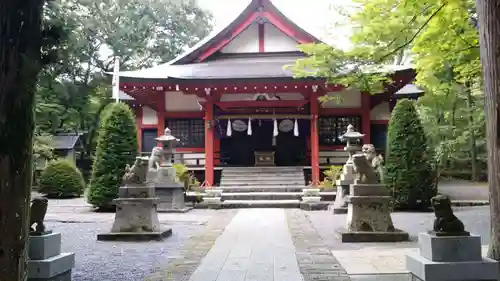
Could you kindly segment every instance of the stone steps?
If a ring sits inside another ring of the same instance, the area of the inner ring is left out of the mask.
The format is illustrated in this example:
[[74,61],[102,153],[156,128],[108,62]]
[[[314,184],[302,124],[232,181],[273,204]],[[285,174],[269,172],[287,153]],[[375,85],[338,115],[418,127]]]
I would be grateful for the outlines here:
[[222,208],[300,208],[300,200],[227,200],[222,202]]
[[220,186],[265,186],[269,185],[288,186],[303,186],[305,183],[303,179],[302,181],[298,180],[279,179],[273,180],[260,180],[250,179],[246,181],[240,180],[242,181],[225,180],[224,178],[221,182]]
[[[221,199],[222,201],[233,200],[301,200],[303,192],[223,192]],[[322,201],[333,201],[335,197],[336,192],[323,192],[319,194],[321,195]]]
[[273,174],[271,175],[263,173],[258,173],[254,174],[240,174],[236,175],[230,174],[223,174],[223,180],[243,181],[254,180],[287,180],[298,180],[302,181],[304,180],[304,176],[305,175],[301,174],[292,173],[288,175],[281,175],[283,174],[275,175]]
[[276,185],[248,185],[244,186],[221,186],[216,188],[219,189],[223,190],[223,192],[236,193],[241,192],[245,193],[252,192],[302,192],[302,189],[307,188],[304,185],[300,186]]

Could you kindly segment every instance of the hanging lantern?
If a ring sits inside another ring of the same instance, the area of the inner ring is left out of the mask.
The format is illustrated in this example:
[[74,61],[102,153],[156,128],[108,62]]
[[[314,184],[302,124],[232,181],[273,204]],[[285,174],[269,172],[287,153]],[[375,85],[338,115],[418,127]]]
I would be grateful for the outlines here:
[[273,137],[279,136],[278,135],[279,133],[278,128],[278,124],[276,119],[274,119],[273,133]]
[[296,118],[294,124],[294,136],[297,137],[299,136],[298,122]]
[[231,121],[232,120],[228,119],[227,130],[226,129],[226,134],[228,137],[232,136],[232,130]]
[[252,135],[252,129],[251,118],[249,118],[248,123],[247,133],[248,135]]

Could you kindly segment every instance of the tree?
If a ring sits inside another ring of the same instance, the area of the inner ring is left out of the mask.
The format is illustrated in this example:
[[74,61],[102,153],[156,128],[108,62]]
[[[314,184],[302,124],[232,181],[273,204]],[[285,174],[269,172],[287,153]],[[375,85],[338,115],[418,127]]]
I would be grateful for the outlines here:
[[500,58],[497,53],[500,48],[500,7],[497,1],[477,0],[477,10],[479,21],[481,60],[483,70],[486,120],[486,130],[488,153],[488,183],[490,195],[491,239],[489,247],[488,256],[500,261],[500,195],[499,189],[500,181],[500,175],[498,172],[500,168],[500,133],[498,120],[499,116],[498,107],[499,107],[500,89]]
[[58,29],[50,26],[42,31],[42,13],[45,1],[39,0],[24,0],[22,1],[0,1],[0,176],[0,241],[0,280],[6,280],[19,281],[27,279],[27,262],[28,224],[32,170],[32,159],[34,120],[34,99],[36,87],[37,76],[43,64],[49,62],[53,55],[53,44],[57,44],[59,38]]
[[98,208],[104,210],[112,208],[112,200],[116,198],[120,187],[125,170],[127,164],[132,165],[137,154],[138,150],[137,134],[134,115],[128,106],[122,103],[111,104],[103,111],[102,122],[99,131],[96,153],[94,159],[88,197],[88,202]]
[[413,210],[425,210],[430,207],[430,199],[437,194],[437,190],[432,173],[427,146],[427,139],[419,117],[412,101],[404,99],[405,100],[399,100],[392,113],[388,129],[388,135],[386,157],[384,169],[384,183],[389,189],[393,196],[396,209]]

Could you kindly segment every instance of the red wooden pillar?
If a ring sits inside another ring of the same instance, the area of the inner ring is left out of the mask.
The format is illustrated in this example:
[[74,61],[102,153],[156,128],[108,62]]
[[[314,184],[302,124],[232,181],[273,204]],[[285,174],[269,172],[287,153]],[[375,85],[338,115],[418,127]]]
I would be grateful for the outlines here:
[[213,102],[207,102],[205,106],[205,118],[204,116],[205,122],[205,186],[209,187],[213,186],[214,182],[214,132],[213,128],[214,124],[214,107]]
[[363,143],[368,145],[371,141],[370,130],[371,132],[371,118],[370,97],[370,93],[368,92],[361,92],[362,119],[361,122],[362,124],[361,133],[365,135],[363,139]]
[[136,105],[135,109],[137,134],[138,148],[139,152],[143,151],[142,150],[142,128],[143,124],[142,122],[143,114],[143,110],[142,106]]
[[319,113],[318,94],[317,92],[312,92],[310,96],[310,109],[312,118],[311,119],[310,129],[311,137],[310,135],[311,159],[311,185],[315,186],[319,185],[320,174],[319,163],[319,149],[318,126],[318,117]]
[[[157,106],[157,112],[156,110],[157,120],[157,136],[162,136],[166,127],[165,124],[166,109],[165,108],[165,93],[161,92],[157,94],[155,103],[156,102],[161,106]],[[159,142],[158,141],[157,146],[163,146],[163,144]]]

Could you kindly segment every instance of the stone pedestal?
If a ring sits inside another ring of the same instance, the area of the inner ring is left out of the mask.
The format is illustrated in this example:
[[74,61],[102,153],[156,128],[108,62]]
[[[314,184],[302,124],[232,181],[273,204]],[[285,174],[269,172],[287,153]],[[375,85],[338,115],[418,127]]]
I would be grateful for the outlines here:
[[114,200],[116,207],[115,219],[110,233],[98,234],[97,239],[103,241],[113,240],[126,241],[137,241],[160,240],[171,235],[173,230],[169,229],[161,229],[156,209],[158,204],[159,200],[155,195],[155,188],[151,185],[138,185],[136,186],[129,186],[121,187],[119,191],[119,198]]
[[61,253],[61,233],[55,233],[47,232],[46,234],[37,236],[30,236],[29,246],[28,277],[28,281],[70,281],[72,268],[74,267],[75,261],[74,253]]
[[334,203],[332,208],[334,214],[346,214],[348,211],[348,204],[346,200],[347,196],[349,196],[349,189],[350,185],[354,183],[355,175],[354,171],[354,167],[352,163],[348,161],[344,166],[339,180],[336,181],[337,191]]
[[426,233],[419,234],[419,241],[420,253],[414,253],[406,256],[406,267],[412,275],[412,280],[437,281],[456,281],[479,280],[498,280],[500,276],[498,262],[487,258],[483,258],[481,254],[481,245],[480,236],[475,235],[467,236],[442,236],[440,237]]
[[408,233],[395,229],[390,214],[390,205],[391,198],[387,193],[385,186],[378,184],[352,184],[350,187],[350,196],[347,197],[348,206],[347,225],[347,230],[341,231],[342,242],[397,242],[410,240]]
[[203,197],[203,201],[209,209],[218,209],[222,208],[222,196],[223,190],[219,189],[210,188],[205,190],[205,196]]
[[181,184],[175,181],[176,175],[175,167],[169,166],[161,166],[156,173],[156,178],[154,181],[156,195],[159,199],[158,208],[157,207],[158,212],[185,213],[193,208],[186,206],[184,196],[184,186]]

